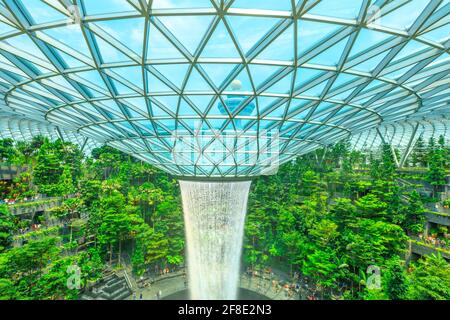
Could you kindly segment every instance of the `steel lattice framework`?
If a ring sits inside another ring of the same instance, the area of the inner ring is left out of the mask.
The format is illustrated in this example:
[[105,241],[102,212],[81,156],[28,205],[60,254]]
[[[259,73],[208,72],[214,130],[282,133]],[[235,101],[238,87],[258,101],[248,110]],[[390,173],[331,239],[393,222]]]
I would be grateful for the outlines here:
[[450,145],[450,120],[447,116],[443,115],[436,117],[410,119],[407,121],[403,121],[382,125],[380,127],[363,132],[352,137],[350,141],[354,149],[366,152],[380,151],[382,143],[387,143],[393,148],[399,150],[401,155],[401,159],[395,159],[399,168],[404,165],[413,150],[416,146],[418,139],[421,137],[426,144],[430,138],[438,139],[442,136],[445,140],[446,145]]
[[[279,131],[280,162],[378,126],[403,121],[418,115],[425,116],[449,112],[449,2],[440,0],[345,0],[341,1],[329,0],[111,0],[0,0],[0,93],[8,110],[25,117],[47,122],[112,146],[179,176],[250,176],[260,174],[259,164],[245,162],[242,157],[234,157],[231,164],[208,155],[209,147],[220,141],[219,133],[230,131],[253,137],[267,131]],[[197,147],[209,162],[177,164],[172,157],[175,146],[174,131],[192,137],[199,126],[206,132],[207,142]],[[266,148],[258,142],[250,156],[257,158]],[[245,149],[246,145],[236,145],[235,149]]]
[[101,146],[102,145],[93,140],[82,136],[75,132],[54,126],[46,122],[38,121],[8,113],[0,112],[0,139],[12,139],[18,141],[28,141],[37,136],[42,136],[47,137],[51,140],[61,139],[67,142],[71,142],[78,145],[85,154],[90,154],[93,149]]

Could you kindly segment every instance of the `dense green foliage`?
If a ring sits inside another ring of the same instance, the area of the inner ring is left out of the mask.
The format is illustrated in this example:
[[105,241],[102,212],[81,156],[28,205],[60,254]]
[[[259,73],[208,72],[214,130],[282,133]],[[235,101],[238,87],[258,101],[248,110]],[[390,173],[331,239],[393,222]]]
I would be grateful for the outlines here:
[[[421,234],[425,222],[423,196],[416,190],[399,183],[392,147],[385,144],[379,154],[365,155],[351,150],[348,143],[341,143],[327,149],[321,149],[283,165],[276,175],[259,177],[252,184],[245,230],[243,264],[252,268],[271,266],[292,274],[297,273],[301,282],[310,284],[310,294],[327,299],[450,299],[449,266],[442,257],[430,256],[408,264],[404,260],[408,247],[408,236]],[[16,218],[9,213],[8,206],[0,205],[0,299],[77,299],[80,290],[67,287],[71,275],[68,271],[73,265],[81,269],[81,288],[101,277],[103,270],[124,264],[131,266],[134,274],[139,276],[147,272],[157,272],[163,268],[184,265],[184,228],[179,189],[173,177],[107,146],[95,149],[89,157],[85,157],[76,145],[58,140],[53,142],[37,136],[29,142],[0,141],[0,157],[6,162],[22,165],[28,169],[16,177],[11,184],[0,184],[0,193],[3,198],[22,199],[39,194],[62,197],[61,204],[49,211],[52,220],[63,224],[17,235],[18,230],[31,225],[31,220]],[[440,138],[437,144],[433,139],[427,147],[420,139],[411,157],[416,166],[428,166],[427,173],[420,178],[433,186],[435,194],[444,183],[448,166],[448,150]],[[369,286],[372,280],[370,272],[374,267],[381,271],[381,285],[375,289]],[[22,240],[21,245],[12,247],[13,240]],[[20,203],[10,207],[34,205],[32,203]],[[46,225],[48,217],[40,217]]]
[[4,251],[11,244],[12,240],[13,232],[15,228],[15,223],[14,225],[13,217],[10,213],[6,205],[0,205],[0,253]]
[[[291,266],[287,271],[296,271],[315,286],[314,290],[323,298],[341,297],[363,299],[406,299],[407,284],[403,261],[407,247],[407,233],[417,234],[423,231],[425,209],[420,196],[416,190],[409,190],[398,183],[395,163],[391,147],[384,144],[379,158],[372,158],[368,164],[362,156],[350,151],[349,146],[344,143],[335,146],[323,157],[317,152],[300,157],[294,162],[284,165],[275,176],[257,178],[251,195],[246,227],[245,260],[252,266],[262,267],[270,265]],[[373,265],[381,269],[383,287],[378,290],[367,290],[363,285],[367,279],[367,269]],[[362,168],[367,168],[370,175],[357,171]],[[440,285],[450,288],[450,281]],[[409,298],[421,298],[410,293]],[[440,179],[436,185],[446,184]],[[431,167],[427,177],[434,171]]]

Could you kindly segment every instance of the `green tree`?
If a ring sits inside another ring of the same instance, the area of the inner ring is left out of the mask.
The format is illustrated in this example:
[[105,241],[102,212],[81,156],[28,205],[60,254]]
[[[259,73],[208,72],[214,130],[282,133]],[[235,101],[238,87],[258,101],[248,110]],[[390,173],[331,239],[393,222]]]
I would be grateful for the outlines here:
[[430,148],[429,155],[429,164],[428,171],[426,175],[426,180],[433,186],[433,190],[434,196],[439,188],[438,187],[446,184],[445,157],[445,153],[444,149],[440,148]]
[[365,269],[370,265],[375,264],[380,266],[384,264],[385,260],[394,255],[399,255],[404,253],[406,244],[408,238],[400,226],[386,222],[369,219],[360,219],[351,230],[346,230],[343,236],[347,244],[346,247],[347,254],[355,267]]
[[14,283],[10,279],[0,278],[0,300],[12,300],[16,298],[16,288],[14,287]]
[[418,300],[450,300],[450,263],[449,265],[441,255],[430,255],[418,260],[416,264],[412,266],[413,270],[410,276],[410,289],[408,293],[408,298]]
[[9,211],[6,205],[0,205],[0,253],[4,251],[8,248],[12,241],[12,237],[15,230],[14,218],[13,216]]
[[339,229],[343,229],[351,225],[355,220],[357,216],[357,210],[355,206],[350,199],[344,198],[335,198],[335,204],[332,206],[330,211],[333,216],[333,219],[338,223]]
[[426,220],[425,213],[425,209],[422,202],[420,195],[415,189],[409,195],[409,200],[407,205],[402,209],[406,212],[405,215],[404,227],[412,232],[417,234],[423,231],[424,225]]
[[15,153],[14,144],[12,139],[8,138],[6,139],[0,139],[0,162],[11,162]]
[[337,259],[336,254],[333,250],[326,250],[316,249],[312,254],[308,256],[302,268],[303,274],[313,278],[321,288],[326,289],[331,289],[336,287],[339,274],[338,270],[340,266],[336,263]]
[[362,197],[355,202],[355,204],[358,210],[358,215],[362,217],[371,218],[384,218],[387,214],[387,210],[388,204],[380,200],[379,197],[372,193],[370,193]]
[[154,226],[156,233],[162,233],[168,240],[168,246],[167,263],[179,265],[184,262],[184,247],[185,243],[184,238],[184,231],[183,214],[181,208],[179,199],[172,196],[166,196],[162,202],[158,204],[154,216]]
[[427,165],[426,147],[423,139],[421,135],[417,141],[413,149],[411,156],[412,160],[412,164],[413,166],[417,166],[426,167]]
[[322,248],[326,246],[330,247],[331,243],[338,237],[339,233],[337,230],[338,227],[337,224],[330,220],[326,219],[322,219],[311,229],[310,229],[309,233]]
[[59,190],[58,183],[60,181],[60,177],[64,170],[63,165],[61,162],[57,151],[53,144],[47,141],[41,146],[37,155],[37,163],[34,169],[33,174],[34,182],[38,187],[40,192],[51,196],[59,194]]
[[405,298],[408,290],[407,281],[405,270],[404,266],[402,265],[398,255],[387,262],[387,267],[386,274],[384,280],[386,290],[388,297],[392,300],[401,300]]
[[73,180],[71,170],[69,166],[65,165],[63,168],[63,171],[60,177],[59,176],[59,181],[58,185],[59,189],[58,191],[59,195],[68,195],[74,193],[76,189],[73,183]]
[[[118,255],[119,263],[120,265],[122,243],[125,239],[129,237],[131,232],[132,222],[130,215],[128,213],[124,212],[123,207],[109,207],[105,212],[100,226],[98,232],[98,237],[100,244],[109,246],[109,259],[111,264],[112,262],[113,251],[116,244],[118,245]],[[114,200],[116,201],[115,203],[116,205],[119,201],[117,198],[107,202],[112,204]],[[107,198],[114,197],[111,196]]]

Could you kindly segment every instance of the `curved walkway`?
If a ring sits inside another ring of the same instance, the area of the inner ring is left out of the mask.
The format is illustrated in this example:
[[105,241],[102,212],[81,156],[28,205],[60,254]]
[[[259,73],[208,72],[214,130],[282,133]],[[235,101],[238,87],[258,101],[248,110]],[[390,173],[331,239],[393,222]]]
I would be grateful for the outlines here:
[[[128,299],[145,300],[157,300],[157,293],[160,292],[159,300],[163,298],[188,288],[187,278],[183,269],[179,271],[173,272],[160,276],[149,281],[150,280],[140,282],[146,285],[138,285],[137,281],[131,277],[131,279],[134,294]],[[248,276],[246,273],[241,275],[239,286],[242,288],[256,292],[263,295],[272,300],[299,300],[299,293],[282,287],[281,283],[285,283],[288,282],[285,274],[280,274],[276,273],[272,278],[256,276]]]

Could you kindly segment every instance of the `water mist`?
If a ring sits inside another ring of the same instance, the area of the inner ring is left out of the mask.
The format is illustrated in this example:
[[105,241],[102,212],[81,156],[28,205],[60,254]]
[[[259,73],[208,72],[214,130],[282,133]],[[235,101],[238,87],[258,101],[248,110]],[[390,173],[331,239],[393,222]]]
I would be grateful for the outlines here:
[[190,292],[191,299],[210,300],[219,299],[231,300],[237,298],[240,269],[240,263],[243,240],[244,225],[247,206],[248,195],[251,181],[224,182],[180,181],[187,243],[187,263]]

